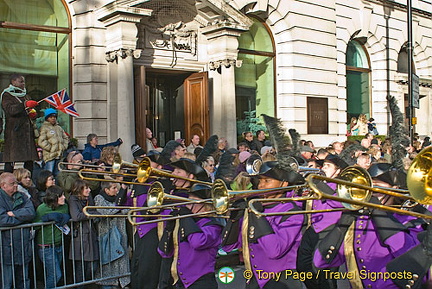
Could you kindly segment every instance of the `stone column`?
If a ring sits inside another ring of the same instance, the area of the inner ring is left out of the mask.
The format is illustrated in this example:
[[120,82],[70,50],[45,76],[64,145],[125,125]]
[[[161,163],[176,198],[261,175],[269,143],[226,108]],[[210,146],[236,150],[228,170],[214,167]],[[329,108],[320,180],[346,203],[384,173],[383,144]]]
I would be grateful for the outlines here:
[[106,34],[106,59],[109,63],[108,68],[108,89],[107,93],[108,109],[108,136],[110,140],[114,140],[119,137],[123,139],[123,144],[120,148],[120,153],[123,159],[127,161],[132,160],[130,146],[135,143],[134,90],[133,65],[133,58],[139,58],[142,50],[136,49],[137,36],[138,30],[136,24],[141,20],[143,16],[149,16],[152,12],[146,9],[126,7],[122,6],[116,1],[108,4],[97,11],[99,21],[103,22],[107,29]]
[[241,61],[237,60],[238,50],[238,36],[247,29],[243,27],[234,26],[228,23],[221,25],[221,23],[204,28],[203,34],[207,36],[209,42],[208,46],[209,64],[209,77],[212,81],[213,86],[210,92],[210,112],[211,134],[216,134],[220,137],[226,137],[230,147],[236,147],[237,143],[236,118],[235,81],[234,66],[241,66]]

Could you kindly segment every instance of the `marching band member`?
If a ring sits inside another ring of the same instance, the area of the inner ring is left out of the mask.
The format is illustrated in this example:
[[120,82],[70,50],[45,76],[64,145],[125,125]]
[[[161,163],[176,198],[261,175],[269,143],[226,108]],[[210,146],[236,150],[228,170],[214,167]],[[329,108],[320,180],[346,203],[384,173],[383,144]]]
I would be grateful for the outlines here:
[[[301,272],[312,272],[316,273],[316,269],[313,266],[313,255],[318,241],[324,238],[329,231],[329,228],[338,221],[342,213],[341,211],[334,211],[336,212],[313,213],[310,216],[308,222],[308,227],[304,233],[299,250],[297,260],[297,269]],[[322,170],[327,178],[337,178],[342,170],[348,166],[346,162],[336,155],[329,154],[323,161],[318,160],[322,165]],[[322,275],[317,274],[315,278],[307,278],[304,282],[307,288],[337,288],[336,280],[330,278],[326,278]],[[306,202],[306,210],[338,209],[343,208],[342,204],[339,202],[327,199],[323,199],[321,200],[312,200]],[[335,194],[336,183],[327,182],[327,183],[320,181],[317,185],[324,193],[331,194]],[[331,270],[337,269],[336,267]]]
[[[224,251],[230,251],[237,248],[242,248],[246,270],[253,272],[253,278],[247,282],[247,288],[262,288],[266,289],[291,288],[302,288],[302,282],[289,276],[286,272],[296,273],[296,258],[302,235],[301,231],[305,220],[304,214],[296,214],[284,216],[276,216],[258,217],[249,211],[244,217],[237,211],[233,211],[224,233]],[[304,179],[299,174],[288,167],[284,167],[276,161],[263,162],[258,175],[259,181],[258,189],[275,189],[274,193],[266,194],[264,198],[275,199],[275,203],[262,207],[263,213],[297,211],[301,210],[302,202],[292,201],[281,203],[276,200],[281,197],[295,197],[295,190],[285,193],[277,188],[304,183]],[[273,278],[265,278],[261,273],[274,273]]]
[[[159,244],[158,250],[163,258],[159,288],[172,288],[172,283],[176,288],[207,289],[217,289],[217,283],[214,274],[217,253],[221,240],[221,234],[224,224],[217,218],[211,217],[193,218],[192,216],[173,221],[168,221],[164,229],[162,238]],[[174,169],[173,174],[185,178],[191,179],[208,180],[208,176],[204,169],[191,160],[187,159],[181,159],[170,164]],[[183,179],[174,179],[173,184],[177,189],[172,193],[175,195],[186,196],[195,199],[205,199],[210,197],[210,187],[203,185],[194,185],[191,190],[192,181]],[[179,211],[175,210],[172,214],[186,215],[209,211],[208,204],[198,203],[200,204],[192,204],[181,207]],[[167,272],[171,272],[171,276],[167,276]]]
[[[344,212],[335,226],[328,234],[325,238],[320,241],[314,255],[314,263],[317,268],[324,268],[340,266],[346,263],[348,275],[347,275],[352,288],[398,288],[390,278],[384,278],[386,270],[386,264],[411,248],[418,244],[418,240],[408,232],[410,231],[390,213],[381,210],[373,209],[362,209],[356,211]],[[380,205],[380,201],[373,195],[370,201]]]

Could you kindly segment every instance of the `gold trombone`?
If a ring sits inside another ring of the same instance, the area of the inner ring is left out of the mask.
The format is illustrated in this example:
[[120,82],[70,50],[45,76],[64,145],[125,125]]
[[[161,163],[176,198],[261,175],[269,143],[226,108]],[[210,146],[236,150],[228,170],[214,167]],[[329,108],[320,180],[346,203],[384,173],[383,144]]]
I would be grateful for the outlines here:
[[[367,171],[359,167],[353,166],[348,167],[342,171],[338,179],[329,178],[324,176],[313,174],[306,177],[306,182],[313,192],[310,196],[294,198],[284,198],[268,200],[269,199],[257,199],[250,201],[249,208],[252,212],[260,216],[285,215],[330,212],[344,210],[360,210],[363,208],[370,208],[384,210],[394,213],[403,214],[421,218],[432,218],[432,215],[423,214],[389,206],[369,202],[373,192],[379,193],[414,201],[424,204],[428,204],[427,201],[430,201],[428,194],[420,191],[422,190],[427,191],[423,187],[428,185],[426,180],[429,178],[429,169],[425,169],[423,156],[417,156],[412,166],[420,166],[419,170],[423,172],[423,177],[418,180],[408,179],[408,187],[413,189],[413,193],[424,198],[422,199],[401,193],[407,190],[372,187],[372,180]],[[259,202],[280,202],[295,201],[318,200],[321,199],[329,199],[341,202],[345,209],[336,209],[316,210],[289,212],[283,212],[263,213],[255,208],[254,203]],[[336,183],[338,195],[331,195],[323,193],[315,184],[314,179]],[[407,175],[412,175],[412,172]]]
[[151,184],[142,182],[127,181],[114,179],[115,178],[109,178],[109,179],[86,176],[83,174],[87,173],[93,175],[91,176],[96,176],[101,175],[99,176],[118,177],[128,177],[137,178],[138,181],[139,179],[139,170],[137,174],[119,173],[103,171],[92,170],[88,169],[82,169],[78,171],[78,173],[79,177],[84,180],[102,182],[107,182],[118,183],[134,185],[138,185],[151,186]]
[[[70,165],[77,167],[81,167],[81,169],[87,168],[109,169],[111,168],[110,166],[96,165],[92,164],[74,163],[63,162],[59,162],[58,165],[58,171],[61,172],[71,172],[78,173],[78,172],[80,169],[67,169],[67,166]],[[66,166],[66,170],[65,168]]]
[[131,209],[137,209],[141,207],[118,206],[86,206],[83,208],[83,212],[87,217],[92,218],[97,217],[114,218],[123,217],[127,217],[127,215],[125,214],[93,214],[88,210],[108,209],[106,210],[119,209],[117,210]]
[[[164,221],[173,220],[193,216],[193,217],[209,215],[215,213],[215,211],[201,212],[201,213],[177,216],[163,215],[158,215],[154,214],[161,210],[189,204],[198,204],[203,203],[212,204],[211,199],[196,200],[188,198],[178,196],[165,193],[165,190],[163,186],[160,182],[156,181],[152,185],[148,192],[147,197],[147,207],[136,208],[129,211],[127,215],[128,221],[133,225],[149,224],[157,222]],[[138,222],[133,218],[142,218],[158,218],[157,219]],[[148,211],[153,214],[147,214],[141,215],[135,213],[144,211]],[[172,200],[177,201],[177,203],[163,204],[167,200]]]

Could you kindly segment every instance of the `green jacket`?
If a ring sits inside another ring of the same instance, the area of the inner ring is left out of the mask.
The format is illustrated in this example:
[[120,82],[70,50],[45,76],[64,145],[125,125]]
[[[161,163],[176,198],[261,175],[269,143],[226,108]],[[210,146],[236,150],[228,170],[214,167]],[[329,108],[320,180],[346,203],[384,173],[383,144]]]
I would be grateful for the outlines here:
[[[62,241],[62,234],[61,230],[54,225],[48,224],[50,225],[43,225],[39,230],[37,234],[36,240],[37,244],[51,245],[50,244],[60,245]],[[54,210],[46,205],[47,204],[43,203],[37,208],[35,221],[33,222],[42,222],[42,217],[47,214],[52,213],[56,213],[69,214],[69,209],[67,204],[60,206]]]

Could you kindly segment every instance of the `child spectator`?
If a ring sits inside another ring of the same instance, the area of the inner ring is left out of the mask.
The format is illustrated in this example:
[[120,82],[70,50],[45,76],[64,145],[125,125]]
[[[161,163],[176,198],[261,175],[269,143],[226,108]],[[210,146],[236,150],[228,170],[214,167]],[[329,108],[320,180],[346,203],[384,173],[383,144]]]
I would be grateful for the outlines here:
[[62,272],[61,267],[63,255],[63,247],[62,230],[70,228],[66,224],[70,219],[68,207],[65,201],[66,199],[63,190],[58,186],[54,185],[46,189],[46,195],[43,202],[37,209],[35,222],[46,222],[55,221],[55,226],[51,224],[42,226],[41,230],[38,232],[36,242],[38,246],[38,255],[44,265],[44,271],[45,288],[55,288],[57,284],[62,276]]
[[43,149],[43,160],[45,161],[45,165],[44,169],[48,170],[52,172],[55,177],[58,172],[58,164],[62,156],[68,145],[69,139],[67,135],[61,126],[57,122],[57,111],[52,108],[47,108],[44,113],[45,117],[45,121],[42,125],[40,129],[40,135],[38,139],[38,143],[39,147]]

